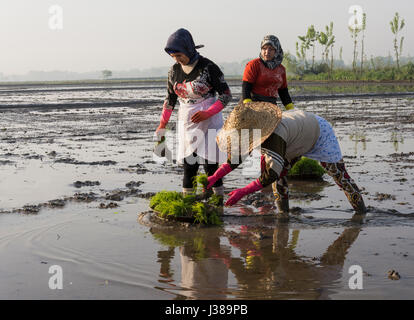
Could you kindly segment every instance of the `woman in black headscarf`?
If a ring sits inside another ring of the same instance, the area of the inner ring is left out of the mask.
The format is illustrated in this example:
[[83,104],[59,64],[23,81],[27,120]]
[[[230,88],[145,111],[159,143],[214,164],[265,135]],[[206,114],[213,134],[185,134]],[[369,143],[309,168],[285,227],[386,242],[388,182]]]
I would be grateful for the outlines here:
[[[165,128],[178,99],[180,103],[178,118],[178,143],[177,162],[184,164],[183,193],[187,194],[193,192],[193,179],[197,174],[199,163],[203,164],[207,175],[213,174],[218,167],[220,159],[226,160],[226,155],[219,150],[215,142],[216,132],[223,126],[223,119],[221,111],[231,100],[231,92],[219,67],[213,62],[199,54],[196,49],[204,46],[195,46],[193,39],[189,31],[181,28],[175,32],[169,37],[165,50],[176,62],[171,68],[168,74],[168,93],[164,103],[160,124],[156,132],[158,137],[163,137]],[[214,186],[213,192],[219,195],[223,195],[223,183],[220,179]]]
[[277,96],[279,96],[287,111],[294,108],[288,89],[285,68],[282,64],[284,54],[279,41],[277,37],[273,35],[266,35],[261,43],[261,52],[259,58],[249,61],[246,66],[243,74],[242,97],[244,103],[251,101],[264,101],[276,104]]

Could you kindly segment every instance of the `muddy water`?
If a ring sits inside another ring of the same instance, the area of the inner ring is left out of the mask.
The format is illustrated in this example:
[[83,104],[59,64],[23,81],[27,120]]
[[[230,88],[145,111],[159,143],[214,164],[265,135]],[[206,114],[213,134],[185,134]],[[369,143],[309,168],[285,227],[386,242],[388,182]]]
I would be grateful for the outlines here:
[[[2,88],[0,116],[0,290],[0,298],[93,299],[173,299],[177,298],[256,299],[276,299],[413,298],[414,275],[412,271],[413,256],[414,198],[413,192],[414,144],[414,95],[368,96],[355,98],[328,93],[322,100],[298,87],[296,104],[298,108],[316,113],[326,118],[334,125],[350,175],[364,191],[365,201],[370,210],[363,225],[351,223],[352,212],[344,195],[327,175],[324,182],[291,181],[291,207],[295,209],[288,224],[279,223],[271,217],[275,210],[269,190],[247,198],[234,208],[225,208],[224,226],[204,229],[148,227],[137,222],[138,213],[148,210],[148,196],[163,189],[180,191],[182,169],[174,164],[155,161],[152,156],[152,133],[158,122],[164,88],[157,83],[139,86],[125,86],[115,89],[98,87],[57,88]],[[244,175],[242,167],[225,178],[226,191],[245,185],[257,174]],[[351,290],[348,284],[351,265],[360,265],[364,273],[364,290]],[[63,290],[49,290],[49,269],[51,265],[61,265],[63,272]],[[389,269],[398,270],[401,280],[389,280],[386,273]],[[236,96],[224,115],[235,105],[239,88],[236,83],[231,87]],[[385,90],[361,90],[357,92],[380,94]]]

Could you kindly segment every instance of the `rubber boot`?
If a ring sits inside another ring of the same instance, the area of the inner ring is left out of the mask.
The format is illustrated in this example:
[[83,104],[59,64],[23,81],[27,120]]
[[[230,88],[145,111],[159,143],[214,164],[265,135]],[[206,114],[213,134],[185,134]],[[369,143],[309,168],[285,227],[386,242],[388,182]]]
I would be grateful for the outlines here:
[[355,213],[351,219],[351,221],[357,223],[362,224],[365,222],[366,212],[367,214],[367,209],[362,198],[362,196],[358,202],[359,203],[353,204],[353,207],[355,211]]
[[367,213],[367,209],[362,198],[363,197],[361,197],[360,201],[355,205],[353,207],[355,211],[355,214],[360,214],[362,215]]
[[275,203],[277,207],[278,211],[277,215],[277,219],[282,222],[288,221],[289,219],[289,199],[279,199],[281,200],[276,200]]

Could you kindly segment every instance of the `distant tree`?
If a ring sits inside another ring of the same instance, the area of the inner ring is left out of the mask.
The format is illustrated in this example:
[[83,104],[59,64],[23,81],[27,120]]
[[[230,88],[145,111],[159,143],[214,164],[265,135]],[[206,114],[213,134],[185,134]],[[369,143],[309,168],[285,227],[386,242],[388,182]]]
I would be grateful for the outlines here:
[[325,32],[320,31],[322,32],[317,33],[317,37],[318,41],[324,48],[322,55],[322,61],[323,59],[328,66],[329,63],[329,52],[331,52],[331,59],[330,72],[332,72],[333,64],[333,46],[335,42],[335,37],[333,34],[333,22],[331,22],[329,26],[325,26]]
[[365,37],[366,23],[366,13],[363,13],[362,27],[361,31],[362,30],[361,48],[361,75],[363,71],[364,55],[364,41]]
[[307,39],[306,36],[298,36],[299,40],[301,40],[300,50],[299,48],[299,44],[300,43],[296,42],[296,54],[299,59],[303,61],[306,69],[308,68],[308,65],[306,57],[306,51],[310,48],[310,44]]
[[296,43],[296,52],[297,56],[305,62],[305,66],[307,69],[306,52],[308,50],[312,47],[312,64],[311,68],[313,71],[314,67],[315,57],[315,43],[318,39],[318,32],[315,30],[314,25],[310,25],[312,26],[308,27],[307,34],[304,36],[298,36],[299,40],[301,40],[301,45],[299,51],[299,45],[300,44]]
[[317,41],[319,33],[315,30],[314,25],[311,25],[308,29],[306,37],[312,48],[312,54],[313,52],[312,61],[312,67],[310,68],[314,69],[315,57],[315,41]]
[[112,76],[112,71],[108,70],[103,70],[102,73],[103,78],[106,79],[107,79]]
[[[353,24],[349,26],[349,30],[351,34],[351,38],[354,40],[353,59],[352,67],[354,72],[356,72],[357,64],[357,59],[358,55],[357,50],[358,39],[358,35],[361,31],[363,29],[359,26],[357,18],[356,17]],[[357,16],[357,12],[355,9],[354,13],[355,17]]]
[[403,20],[402,18],[400,23],[400,18],[398,12],[396,12],[394,17],[392,21],[390,21],[391,30],[394,35],[394,47],[397,65],[398,70],[400,69],[399,60],[402,54],[403,45],[404,37],[402,37],[401,36],[399,48],[398,45],[398,33],[404,28],[405,24],[404,18]]

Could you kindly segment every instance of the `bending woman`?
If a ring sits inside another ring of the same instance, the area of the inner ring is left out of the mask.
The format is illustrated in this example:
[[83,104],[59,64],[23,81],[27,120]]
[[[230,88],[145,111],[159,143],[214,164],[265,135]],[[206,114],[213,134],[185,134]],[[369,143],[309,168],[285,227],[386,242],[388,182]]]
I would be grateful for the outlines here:
[[[193,193],[193,179],[197,174],[199,165],[203,163],[207,176],[212,175],[218,167],[219,159],[223,159],[223,155],[218,148],[215,140],[217,131],[222,128],[223,120],[221,110],[231,101],[231,93],[222,73],[218,66],[210,60],[200,55],[196,49],[204,46],[195,46],[192,36],[186,29],[179,29],[169,37],[165,50],[176,62],[171,68],[168,74],[168,93],[164,102],[161,120],[156,132],[159,138],[163,136],[172,112],[178,99],[180,103],[178,114],[178,141],[177,162],[184,165],[183,194]],[[222,179],[218,179],[213,186],[214,194],[223,195],[223,184]]]
[[[260,146],[265,161],[260,177],[245,187],[232,191],[226,205],[233,205],[246,195],[257,191],[273,183],[273,189],[280,217],[287,218],[289,210],[289,196],[286,176],[289,169],[302,155],[311,159],[318,160],[327,172],[344,192],[353,208],[357,214],[365,214],[366,208],[360,190],[354,181],[346,171],[339,144],[332,127],[326,120],[312,113],[301,111],[283,112],[276,106],[270,103],[260,102],[252,102],[245,104],[240,104],[233,109],[217,138],[220,149],[228,151],[228,161],[219,168],[214,175],[208,178],[208,188],[213,184],[239,166],[244,156],[237,148],[231,148],[231,142],[240,140],[239,145],[248,146],[247,150],[250,152]],[[257,137],[241,135],[241,129],[260,129],[262,134]]]

